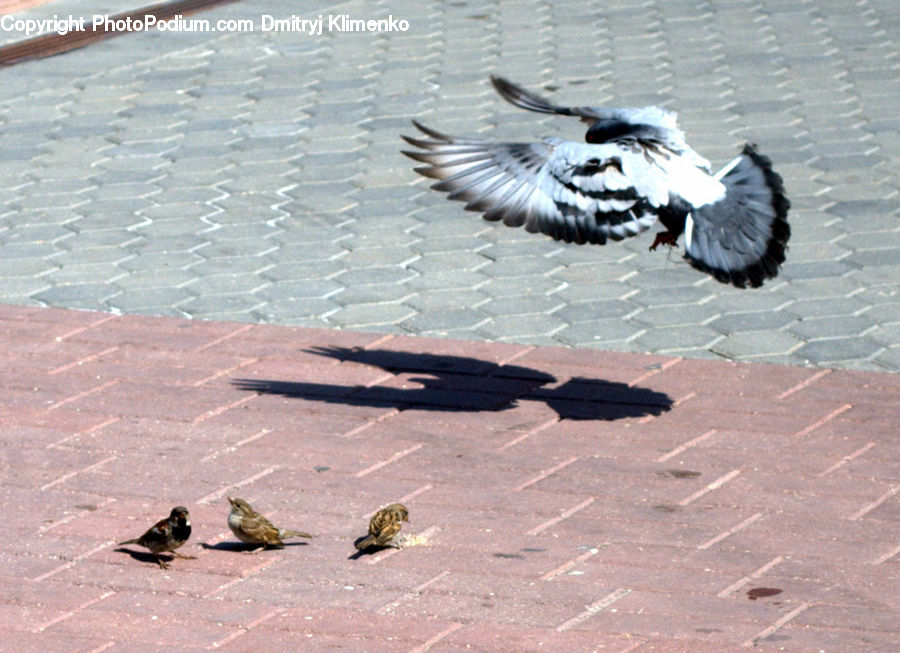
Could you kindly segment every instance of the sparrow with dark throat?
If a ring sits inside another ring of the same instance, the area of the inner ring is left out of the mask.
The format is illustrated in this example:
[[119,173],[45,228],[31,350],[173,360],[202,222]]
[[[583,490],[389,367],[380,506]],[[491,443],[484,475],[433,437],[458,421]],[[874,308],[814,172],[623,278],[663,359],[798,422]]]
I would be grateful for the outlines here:
[[168,518],[159,521],[140,537],[120,542],[120,545],[137,544],[150,550],[161,568],[168,569],[168,564],[160,557],[160,553],[170,553],[175,557],[187,559],[193,559],[197,557],[182,554],[175,551],[189,539],[191,532],[191,524],[188,509],[183,506],[176,506],[172,510]]

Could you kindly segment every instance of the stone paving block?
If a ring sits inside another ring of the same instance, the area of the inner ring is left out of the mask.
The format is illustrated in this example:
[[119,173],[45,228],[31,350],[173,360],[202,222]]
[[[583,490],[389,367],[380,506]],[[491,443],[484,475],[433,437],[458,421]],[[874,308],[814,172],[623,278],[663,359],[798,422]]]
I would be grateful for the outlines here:
[[714,344],[712,350],[727,357],[743,354],[752,351],[757,352],[761,355],[770,354],[786,354],[796,352],[800,355],[798,348],[804,346],[801,340],[787,333],[760,331],[749,331],[729,335]]
[[83,308],[98,309],[106,299],[121,293],[104,284],[77,283],[72,285],[56,286],[35,294],[35,298],[47,305],[54,305],[60,303],[67,303],[76,304]]
[[500,341],[514,341],[523,336],[538,336],[542,335],[549,336],[565,326],[564,322],[553,315],[527,313],[514,315],[499,315],[494,317],[489,324],[478,325],[478,329],[488,335],[488,339]]
[[209,276],[193,280],[185,286],[186,290],[196,295],[204,296],[220,294],[225,295],[242,295],[256,292],[269,284],[254,274],[229,274]]
[[123,292],[114,297],[107,299],[104,303],[112,310],[118,312],[150,312],[154,309],[161,309],[160,313],[171,314],[170,310],[197,296],[192,292],[183,288],[174,290],[169,286],[154,288],[140,288]]
[[784,311],[772,310],[747,313],[733,313],[711,321],[709,325],[725,334],[748,331],[763,331],[769,329],[779,329],[794,322],[790,315],[785,315]]
[[583,346],[601,346],[605,343],[616,343],[633,339],[642,334],[645,330],[618,319],[608,319],[606,320],[595,320],[580,322],[569,326],[553,334],[558,338],[568,344]]
[[844,247],[863,250],[874,249],[881,249],[891,247],[896,247],[900,242],[900,233],[893,231],[869,231],[867,232],[846,234],[840,239],[839,244]]
[[30,281],[37,281],[36,277],[56,269],[56,265],[48,260],[37,258],[14,259],[10,259],[0,260],[0,276],[5,277],[26,277]]
[[369,247],[362,249],[349,249],[342,260],[347,266],[365,268],[379,266],[404,265],[416,256],[411,257],[407,248],[402,246],[385,246],[383,247]]
[[629,301],[645,306],[662,306],[682,304],[694,304],[712,296],[709,290],[692,286],[676,286],[672,288],[648,290],[643,290],[631,297],[629,297]]
[[478,311],[465,308],[453,308],[444,310],[432,310],[427,313],[416,314],[401,322],[403,326],[420,333],[437,333],[464,328],[474,328],[484,324],[489,317]]
[[408,319],[416,313],[412,308],[396,303],[380,303],[376,304],[359,304],[349,307],[340,308],[329,315],[329,320],[341,326],[360,328],[386,324],[394,324]]
[[510,274],[492,275],[492,267],[479,268],[478,273],[492,280],[482,289],[497,297],[521,295],[527,293],[535,293],[548,294],[560,288],[560,283],[545,274],[519,275],[514,273]]
[[863,340],[857,337],[833,337],[808,342],[796,350],[796,355],[807,360],[837,361],[846,361],[856,359],[866,359],[871,358],[881,353],[883,348],[876,343]]
[[401,283],[417,277],[417,272],[398,266],[366,266],[340,273],[333,277],[343,285],[365,285],[389,283]]
[[[611,300],[588,301],[568,304],[553,314],[571,324],[621,318],[641,312],[641,307],[628,301],[609,299]],[[636,328],[641,328],[645,326],[640,323],[629,323]],[[554,297],[562,293],[554,293]]]
[[666,350],[678,350],[684,348],[706,347],[718,352],[717,343],[722,340],[722,336],[711,328],[698,326],[676,326],[674,327],[660,327],[647,330],[633,340],[638,347],[645,348],[647,342],[658,341],[661,349]]
[[[96,256],[98,250],[88,250],[83,253],[81,260],[90,261],[85,263],[78,262],[60,261],[60,267],[48,271],[42,278],[45,282],[58,288],[58,284],[82,284],[84,279],[91,275],[100,276],[109,270],[109,260],[117,261],[122,259],[108,257]],[[106,254],[111,254],[110,250],[105,250]]]
[[786,277],[793,280],[800,280],[839,277],[847,274],[852,270],[846,258],[839,261],[830,261],[800,262],[790,265],[785,272]]
[[[306,298],[330,299],[334,297],[345,288],[335,281],[324,279],[305,279],[300,282],[276,282],[257,291],[253,294],[273,306],[281,302],[285,302],[286,306],[298,300]],[[335,302],[334,307],[339,305]]]
[[457,309],[468,309],[475,308],[490,301],[490,297],[474,289],[450,289],[444,290],[438,289],[425,294],[420,294],[405,299],[403,303],[421,312],[430,312],[435,310],[456,308]]
[[506,316],[520,316],[530,314],[553,314],[565,304],[552,296],[536,297],[524,296],[495,298],[481,306],[481,310],[495,317]]
[[262,302],[251,297],[235,296],[223,294],[200,297],[193,295],[187,300],[180,303],[179,307],[188,315],[208,314],[230,314],[232,320],[261,307]]
[[485,266],[487,262],[479,253],[471,252],[462,253],[456,252],[446,252],[444,253],[428,253],[409,262],[406,266],[424,276],[444,272],[452,272],[456,270],[476,270]]
[[[116,263],[117,268],[128,272],[133,271],[142,271],[176,269],[184,269],[202,262],[204,260],[195,252],[182,251],[178,252],[170,252],[164,251],[150,254],[143,253],[139,256],[128,256]],[[99,251],[104,248],[94,248]]]
[[855,279],[861,275],[858,272],[843,278],[804,279],[797,282],[787,289],[784,294],[799,301],[801,305],[805,305],[806,310],[813,311],[810,307],[817,302],[821,307],[820,312],[829,313],[829,302],[833,300],[837,305],[844,305],[846,297],[860,293],[860,282]]
[[875,323],[869,318],[865,316],[848,316],[835,318],[828,317],[803,321],[790,327],[790,332],[805,339],[814,340],[835,337],[844,337],[859,336],[874,327]]
[[392,284],[374,284],[365,286],[342,288],[340,292],[333,295],[334,301],[343,305],[372,304],[390,302],[404,302],[413,296],[405,287]]
[[854,253],[849,256],[845,259],[848,263],[862,267],[881,266],[896,266],[900,259],[900,248],[883,248],[881,249],[871,249]]
[[705,305],[688,305],[668,306],[657,308],[650,308],[642,310],[634,315],[634,322],[649,326],[675,326],[691,324],[717,324],[714,320],[720,313],[713,307]]
[[847,297],[837,295],[820,299],[799,299],[785,308],[786,311],[799,317],[806,319],[830,317],[845,315],[851,316],[863,313],[867,304],[851,296]]

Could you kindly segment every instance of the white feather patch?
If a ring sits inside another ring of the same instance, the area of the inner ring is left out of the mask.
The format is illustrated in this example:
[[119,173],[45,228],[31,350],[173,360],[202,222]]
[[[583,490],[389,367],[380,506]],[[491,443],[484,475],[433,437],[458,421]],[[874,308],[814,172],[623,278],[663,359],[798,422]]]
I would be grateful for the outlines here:
[[743,158],[743,154],[734,159],[726,165],[714,175],[714,179],[720,180],[726,175],[735,167],[738,165]]
[[694,222],[690,213],[688,213],[685,223],[684,235],[685,239],[685,250],[690,251],[692,242]]

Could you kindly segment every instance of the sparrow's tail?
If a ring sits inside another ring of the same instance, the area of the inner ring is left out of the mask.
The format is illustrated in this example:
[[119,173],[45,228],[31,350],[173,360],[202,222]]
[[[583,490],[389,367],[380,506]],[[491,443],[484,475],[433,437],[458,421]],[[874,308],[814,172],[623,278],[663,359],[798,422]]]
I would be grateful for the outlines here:
[[140,538],[136,538],[128,540],[121,542],[119,542],[119,545],[134,544],[138,543]]
[[726,188],[725,196],[716,202],[693,209],[686,219],[685,230],[685,243],[686,257],[693,267],[711,274],[719,281],[743,288],[747,285],[758,288],[765,280],[777,276],[780,263],[784,262],[790,231],[787,214],[790,204],[785,194],[781,177],[772,170],[770,159],[758,153],[754,146],[747,144],[740,155],[714,175]]
[[358,550],[363,550],[371,546],[377,545],[377,539],[372,535],[368,535],[363,539],[355,543],[355,545]]
[[286,538],[295,537],[312,538],[313,536],[307,533],[293,530],[286,529],[282,529],[279,533],[280,538],[284,539]]

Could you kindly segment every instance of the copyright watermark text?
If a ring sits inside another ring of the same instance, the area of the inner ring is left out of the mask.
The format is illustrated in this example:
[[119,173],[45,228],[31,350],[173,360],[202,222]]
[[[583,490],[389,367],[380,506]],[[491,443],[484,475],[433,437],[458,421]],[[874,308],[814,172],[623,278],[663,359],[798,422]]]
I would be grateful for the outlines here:
[[263,14],[257,19],[222,19],[213,21],[201,18],[186,18],[181,15],[162,20],[152,14],[125,17],[101,14],[89,16],[57,15],[47,18],[23,18],[8,14],[0,17],[0,30],[7,32],[20,32],[26,37],[43,34],[54,33],[63,36],[70,32],[101,31],[106,32],[157,31],[184,32],[280,32],[302,33],[312,36],[320,36],[326,33],[363,33],[406,32],[411,28],[408,20],[391,15],[379,18],[361,18],[347,14],[331,14],[306,17],[291,15],[286,17]]

